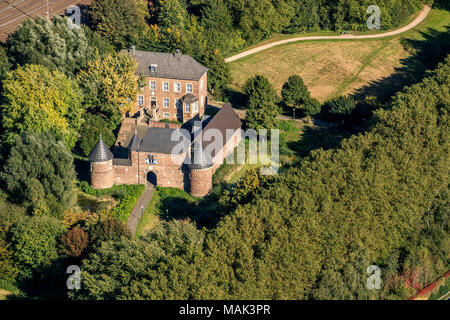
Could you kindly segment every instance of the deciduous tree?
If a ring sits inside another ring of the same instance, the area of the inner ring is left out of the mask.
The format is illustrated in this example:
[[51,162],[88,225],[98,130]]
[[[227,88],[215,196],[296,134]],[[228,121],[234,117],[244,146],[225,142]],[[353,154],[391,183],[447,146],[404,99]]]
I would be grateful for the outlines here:
[[9,37],[7,41],[8,52],[11,60],[14,64],[22,65],[29,64],[39,64],[51,70],[57,69],[70,77],[80,70],[86,67],[88,61],[96,58],[99,53],[94,43],[89,41],[96,39],[86,27],[69,29],[67,25],[68,17],[54,16],[51,21],[38,17],[35,19],[26,19]]
[[40,65],[27,65],[8,72],[3,84],[3,94],[4,102],[0,107],[2,111],[1,119],[4,130],[4,138],[9,144],[13,143],[15,136],[24,131],[39,133],[49,131],[61,136],[69,148],[74,147],[82,120],[84,109],[81,103],[83,96],[76,82],[57,70],[51,71]]
[[24,205],[31,212],[37,215],[42,214],[49,214],[55,216],[62,216],[64,210],[72,207],[75,201],[74,184],[75,174],[72,155],[61,141],[56,139],[49,133],[41,134],[24,133],[16,137],[7,160],[0,175],[6,186],[6,190],[14,202]]
[[126,52],[121,52],[115,55],[108,55],[102,59],[100,59],[88,63],[87,69],[81,72],[78,77],[78,81],[84,93],[84,102],[91,111],[100,113],[108,119],[111,126],[115,128],[124,113],[130,111],[136,99],[138,79],[135,74],[137,67],[136,61]]
[[136,43],[139,31],[145,26],[145,18],[141,9],[142,7],[138,5],[136,0],[93,0],[90,7],[90,13],[95,30],[104,36],[118,49],[122,49],[130,46]]

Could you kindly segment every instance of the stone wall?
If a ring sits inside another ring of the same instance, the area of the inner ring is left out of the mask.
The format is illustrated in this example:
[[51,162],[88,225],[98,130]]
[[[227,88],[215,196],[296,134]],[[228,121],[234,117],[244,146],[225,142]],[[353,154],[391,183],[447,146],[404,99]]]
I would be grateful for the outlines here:
[[92,187],[96,189],[100,189],[109,188],[113,186],[114,182],[114,175],[112,165],[112,160],[102,162],[97,162],[91,163],[90,175],[91,177],[91,183]]

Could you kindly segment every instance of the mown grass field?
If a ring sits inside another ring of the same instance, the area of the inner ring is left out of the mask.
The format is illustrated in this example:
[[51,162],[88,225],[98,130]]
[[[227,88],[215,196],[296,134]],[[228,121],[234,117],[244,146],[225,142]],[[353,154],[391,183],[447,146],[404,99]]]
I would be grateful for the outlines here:
[[[248,78],[256,74],[261,74],[267,77],[273,84],[279,94],[283,84],[291,74],[298,74],[303,78],[313,96],[322,102],[330,98],[344,94],[356,94],[362,87],[368,87],[381,81],[386,81],[382,86],[376,86],[376,91],[382,90],[383,85],[387,90],[398,83],[400,78],[407,79],[413,76],[414,70],[421,69],[418,65],[410,66],[414,50],[405,45],[405,39],[414,40],[431,41],[427,35],[432,28],[440,32],[445,32],[450,25],[450,12],[442,10],[433,9],[422,23],[414,29],[397,36],[381,39],[304,41],[283,45],[269,49],[230,63],[232,79],[231,88],[237,91],[242,91],[242,86]],[[401,71],[402,75],[398,77],[391,76]]]

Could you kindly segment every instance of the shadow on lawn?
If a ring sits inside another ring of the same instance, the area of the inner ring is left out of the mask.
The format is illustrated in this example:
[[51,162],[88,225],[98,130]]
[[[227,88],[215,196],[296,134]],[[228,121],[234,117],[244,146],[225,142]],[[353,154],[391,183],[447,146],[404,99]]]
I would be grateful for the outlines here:
[[162,199],[159,207],[160,213],[160,218],[167,221],[176,220],[183,220],[188,219],[196,223],[198,228],[206,227],[207,228],[212,228],[218,223],[217,210],[217,204],[212,200],[213,195],[194,201],[191,201],[185,198],[175,196]]
[[379,80],[370,82],[370,83],[354,92],[353,97],[358,101],[364,101],[366,96],[375,96],[378,102],[382,104],[387,102],[392,95],[405,87],[421,81],[425,74],[426,70],[434,69],[438,63],[442,62],[450,51],[450,24],[444,32],[439,31],[431,28],[424,32],[420,32],[421,36],[425,39],[421,40],[400,39],[405,50],[413,52],[413,56],[401,60],[402,66],[396,69],[392,75]]
[[336,148],[340,144],[342,140],[349,137],[357,132],[352,125],[336,125],[327,127],[321,126],[305,126],[303,133],[300,140],[288,142],[287,147],[294,152],[301,158],[305,157],[313,150],[320,149],[327,150]]

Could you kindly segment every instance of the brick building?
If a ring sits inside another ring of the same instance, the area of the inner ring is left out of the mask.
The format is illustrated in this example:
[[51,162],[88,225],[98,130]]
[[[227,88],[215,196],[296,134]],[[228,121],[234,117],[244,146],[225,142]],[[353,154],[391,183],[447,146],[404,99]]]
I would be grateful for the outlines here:
[[149,120],[159,121],[163,119],[176,120],[183,123],[197,115],[201,117],[204,113],[207,101],[207,68],[199,63],[189,55],[183,54],[178,50],[174,53],[167,53],[143,51],[139,51],[133,47],[128,51],[134,58],[138,64],[136,75],[142,74],[146,77],[145,86],[139,90],[133,113],[128,116],[135,117],[143,117]]
[[[143,122],[136,118],[124,118],[112,153],[100,138],[89,156],[90,163],[91,183],[93,187],[99,189],[111,187],[115,184],[150,184],[166,187],[173,187],[185,190],[196,196],[203,196],[208,194],[212,187],[212,176],[219,166],[223,163],[223,159],[234,150],[241,140],[241,121],[234,111],[230,104],[226,104],[212,117],[196,115],[190,120],[181,125],[152,121]],[[215,149],[209,153],[210,144],[216,141],[210,137],[212,133],[220,133],[223,138],[219,144],[220,150]],[[180,140],[173,139],[174,136],[185,137],[189,147],[184,150],[176,150]]]

